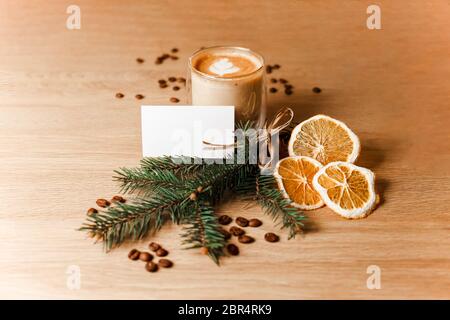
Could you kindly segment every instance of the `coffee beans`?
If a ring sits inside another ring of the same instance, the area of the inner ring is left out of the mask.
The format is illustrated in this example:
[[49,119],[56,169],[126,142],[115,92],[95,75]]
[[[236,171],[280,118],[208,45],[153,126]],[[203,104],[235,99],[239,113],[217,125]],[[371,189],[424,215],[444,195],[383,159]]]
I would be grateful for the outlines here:
[[171,268],[173,265],[172,261],[168,259],[160,259],[158,263],[159,266],[163,268]]
[[275,78],[271,78],[270,81],[272,83],[276,83],[279,81]]
[[[159,259],[159,262],[154,262],[154,257],[151,253],[147,252],[141,252],[136,249],[132,249],[127,256],[131,260],[140,260],[146,262],[145,269],[149,272],[155,272],[159,270],[158,266],[162,268],[170,268],[173,266],[173,262],[166,258]],[[168,251],[162,248],[160,244],[153,242],[151,242],[148,247],[153,251],[157,253],[155,254],[159,257],[167,256],[169,253]]]
[[117,92],[115,96],[117,97],[115,98],[122,99],[124,96],[124,94],[119,92],[118,93]]
[[125,203],[126,201],[122,196],[116,195],[112,197],[111,202],[114,202],[112,203],[116,202]]
[[226,247],[229,254],[235,256],[239,255],[239,248],[234,244],[228,244],[227,247]]
[[247,244],[254,242],[254,238],[250,236],[246,235],[242,235],[238,237],[238,240],[240,243]]
[[169,82],[175,82],[178,80],[174,77],[170,77],[168,78]]
[[140,252],[136,249],[133,249],[129,252],[128,257],[129,259],[134,260],[138,260],[140,256]]
[[159,86],[161,88],[167,88],[168,86],[168,84],[166,83],[160,83]]
[[258,219],[254,218],[252,219],[250,219],[249,222],[249,226],[252,227],[258,227],[262,225],[262,221]]
[[141,100],[145,98],[142,94],[136,94],[135,97],[136,99]]
[[94,214],[98,213],[98,210],[94,208],[89,208],[87,211],[87,215],[90,216]]
[[220,232],[224,235],[224,239],[227,240],[231,238],[231,233],[226,230],[222,228],[220,228],[219,231]]
[[110,202],[108,200],[104,199],[98,199],[97,198],[96,203],[99,207],[105,208],[109,206],[110,206]]
[[246,218],[242,217],[238,217],[237,219],[236,217],[236,224],[237,224],[242,227],[247,227],[249,223],[249,222]]
[[163,257],[168,255],[168,251],[162,248],[160,248],[154,253],[159,257]]
[[136,62],[140,64],[144,63],[146,61],[142,58],[136,58]]
[[321,88],[317,87],[314,87],[312,90],[313,92],[318,94],[321,93],[322,89],[321,91]]
[[232,226],[229,230],[229,231],[233,236],[237,236],[238,237],[245,234],[245,231],[242,229],[238,227],[234,226]]
[[273,87],[272,87],[269,89],[270,93],[275,93],[279,90]]
[[174,85],[173,90],[176,91],[180,90],[180,87],[179,86],[175,86]]
[[153,255],[149,254],[151,253],[145,252],[141,252],[139,256],[139,259],[142,261],[147,262],[152,260],[153,259]]
[[178,60],[179,58],[178,56],[174,55],[174,54],[178,53],[179,49],[177,48],[172,48],[170,51],[172,54],[165,53],[159,56],[155,59],[155,64],[159,65],[163,63],[166,60],[170,58],[172,60]]
[[181,100],[177,99],[179,98],[174,97],[170,98],[170,102],[175,103],[177,103]]
[[148,272],[156,272],[158,269],[158,265],[151,261],[146,263],[145,268]]
[[227,225],[232,222],[232,218],[230,216],[226,215],[223,215],[219,217],[218,222],[222,225]]
[[161,246],[157,243],[153,242],[152,241],[149,245],[150,250],[154,252],[155,252],[161,248]]
[[278,242],[279,240],[279,236],[273,233],[269,232],[270,233],[266,233],[264,237],[266,241],[271,242]]

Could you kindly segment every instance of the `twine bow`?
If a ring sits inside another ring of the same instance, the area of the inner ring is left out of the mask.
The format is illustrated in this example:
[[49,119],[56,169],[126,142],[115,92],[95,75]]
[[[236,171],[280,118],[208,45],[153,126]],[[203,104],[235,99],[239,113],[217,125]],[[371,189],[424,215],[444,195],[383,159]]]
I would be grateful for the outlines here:
[[[266,170],[271,166],[274,155],[274,147],[272,141],[272,137],[280,132],[287,127],[288,127],[292,120],[294,115],[293,109],[287,107],[283,107],[274,117],[270,122],[265,121],[264,125],[260,128],[259,133],[256,137],[256,141],[260,143],[260,147],[261,146],[268,149],[270,160],[266,164],[262,164],[259,156],[259,166],[261,170]],[[226,144],[217,144],[213,143],[203,140],[203,144],[207,145],[207,148],[214,149],[220,148],[225,149],[232,147],[236,147],[238,143]]]

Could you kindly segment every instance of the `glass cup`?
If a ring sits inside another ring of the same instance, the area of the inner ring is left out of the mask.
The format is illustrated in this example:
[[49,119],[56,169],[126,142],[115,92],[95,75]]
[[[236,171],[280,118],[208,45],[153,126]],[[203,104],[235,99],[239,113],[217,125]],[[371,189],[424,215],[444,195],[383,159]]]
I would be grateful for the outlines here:
[[[217,46],[203,49],[196,51],[189,59],[189,68],[187,84],[189,103],[193,105],[206,106],[222,105],[235,107],[235,119],[245,121],[249,120],[254,121],[258,128],[264,123],[266,115],[266,96],[265,83],[264,60],[262,56],[246,48],[227,46]],[[231,77],[224,77],[217,75],[213,75],[202,72],[196,69],[196,62],[205,55],[236,56],[248,59],[256,64],[257,68],[249,73],[244,73]]]

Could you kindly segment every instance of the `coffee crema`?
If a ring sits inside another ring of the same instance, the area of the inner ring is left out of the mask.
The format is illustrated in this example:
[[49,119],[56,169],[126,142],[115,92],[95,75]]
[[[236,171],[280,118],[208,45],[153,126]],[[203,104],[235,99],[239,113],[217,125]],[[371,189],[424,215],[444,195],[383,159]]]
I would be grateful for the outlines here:
[[232,78],[247,75],[259,69],[261,65],[242,55],[234,55],[230,54],[224,55],[220,55],[205,53],[205,54],[198,56],[194,64],[194,68],[202,73],[222,78]]

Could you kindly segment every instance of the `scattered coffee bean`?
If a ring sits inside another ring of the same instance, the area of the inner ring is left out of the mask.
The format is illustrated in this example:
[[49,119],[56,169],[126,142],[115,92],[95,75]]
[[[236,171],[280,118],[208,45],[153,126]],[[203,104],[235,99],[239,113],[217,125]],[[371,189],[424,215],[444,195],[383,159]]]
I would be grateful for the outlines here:
[[281,78],[280,77],[279,81],[281,84],[285,84],[289,82],[285,79]]
[[234,226],[232,226],[229,230],[230,233],[234,236],[240,236],[245,234],[245,231],[242,229],[238,227]]
[[158,65],[163,63],[163,59],[158,58],[155,60],[155,64],[157,64]]
[[152,241],[149,245],[150,250],[154,252],[155,252],[161,248],[161,246],[157,243],[153,242]]
[[239,248],[234,244],[228,244],[227,246],[227,250],[229,254],[235,256],[239,255]]
[[87,211],[87,215],[90,216],[94,214],[98,213],[98,210],[94,208],[89,208]]
[[290,95],[294,92],[290,89],[285,89],[285,93],[286,95]]
[[129,259],[134,260],[138,260],[140,256],[140,252],[136,249],[133,249],[129,252],[128,257]]
[[237,224],[242,227],[247,227],[249,222],[246,218],[242,217],[238,217],[237,219],[236,217],[236,224]]
[[178,60],[179,59],[178,56],[171,55],[170,58],[173,60]]
[[270,81],[272,83],[276,83],[279,81],[275,78],[271,78]]
[[158,269],[158,265],[151,261],[150,261],[146,263],[145,268],[148,272],[156,272]]
[[172,261],[168,259],[160,259],[158,263],[159,266],[163,268],[171,268],[173,265]]
[[186,79],[182,77],[180,77],[176,80],[181,83],[186,83]]
[[141,64],[145,62],[146,61],[142,58],[138,58],[136,59],[137,63]]
[[272,66],[268,65],[266,67],[266,72],[267,74],[271,74],[272,72]]
[[222,228],[220,228],[219,231],[224,235],[224,239],[227,240],[229,240],[231,237],[231,233],[226,230]]
[[179,86],[175,86],[174,85],[173,90],[176,91],[180,90],[180,87]]
[[170,102],[175,103],[177,103],[181,100],[177,99],[179,98],[174,97],[170,98]]
[[168,251],[162,248],[160,248],[154,253],[159,257],[163,257],[168,255]]
[[166,53],[162,54],[161,57],[162,59],[166,59],[170,57],[170,55]]
[[321,93],[322,89],[321,91],[321,88],[317,87],[314,87],[312,90],[313,92],[319,94],[317,93]]
[[238,240],[240,243],[247,244],[254,242],[254,238],[250,236],[246,235],[242,235],[238,237]]
[[139,256],[139,259],[142,261],[147,262],[152,260],[153,259],[153,255],[149,254],[151,253],[145,252],[141,252]]
[[293,85],[290,84],[286,84],[284,85],[285,89],[293,89]]
[[203,246],[200,250],[200,253],[204,255],[207,255],[209,251],[208,248],[204,247]]
[[110,206],[110,202],[108,200],[104,199],[98,199],[97,198],[96,203],[99,207],[105,208],[109,206]]
[[278,64],[276,64],[272,66],[274,70],[275,69],[279,69],[282,67]]
[[163,79],[161,79],[157,81],[159,82],[157,83],[161,84],[165,84],[167,81]]
[[172,48],[171,51],[172,53],[176,53],[180,50],[177,48]]
[[174,77],[170,77],[168,78],[169,82],[175,82],[178,80]]
[[221,215],[218,220],[218,222],[222,225],[227,225],[232,222],[232,218],[230,216],[226,215]]
[[269,233],[271,232],[267,233],[266,233],[264,237],[266,241],[271,242],[278,242],[279,240],[279,236],[273,233]]
[[166,83],[160,83],[159,86],[161,88],[167,88],[168,86],[168,84]]
[[111,202],[117,202],[124,203],[126,202],[126,198],[125,200],[122,196],[118,195],[115,195],[111,200]]
[[144,98],[144,96],[140,94],[136,94],[138,95],[135,95],[135,98],[139,100],[145,99]]
[[272,87],[271,87],[269,91],[272,93],[276,93],[278,90],[276,88]]
[[116,98],[121,99],[124,97],[124,94],[119,92],[120,93],[116,93],[115,97],[116,95]]
[[252,219],[250,219],[249,222],[249,226],[252,227],[258,227],[262,225],[262,221],[258,219],[254,218]]

